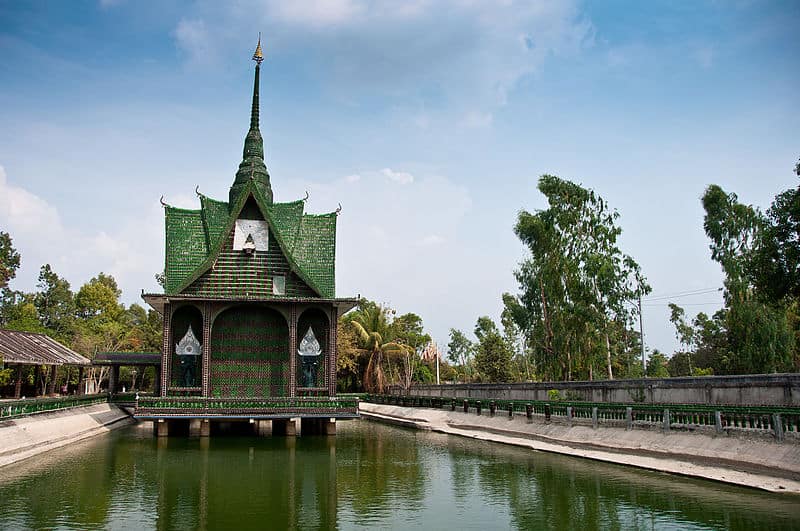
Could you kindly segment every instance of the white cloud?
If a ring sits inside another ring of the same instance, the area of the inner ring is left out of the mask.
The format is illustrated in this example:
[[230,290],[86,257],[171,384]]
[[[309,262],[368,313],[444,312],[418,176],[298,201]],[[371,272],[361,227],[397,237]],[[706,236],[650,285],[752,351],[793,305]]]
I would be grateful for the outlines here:
[[363,2],[352,0],[305,0],[301,2],[289,2],[281,0],[267,2],[268,11],[271,16],[289,23],[319,27],[323,27],[345,23],[363,14],[366,8]]
[[189,64],[200,64],[214,61],[216,54],[216,50],[212,43],[216,37],[211,35],[204,20],[200,19],[184,19],[180,20],[174,31],[174,35],[177,46],[187,55]]
[[[199,3],[178,25],[174,33],[179,47],[188,52],[190,60],[223,48],[240,57],[242,46],[251,46],[252,37],[244,40],[242,28],[255,32],[263,28],[269,54],[291,54],[295,50],[309,48],[319,59],[314,75],[326,80],[326,89],[348,101],[357,100],[360,94],[391,98],[406,107],[410,101],[425,103],[429,114],[447,107],[456,110],[474,108],[485,114],[498,105],[504,105],[510,93],[524,77],[535,74],[549,58],[576,54],[594,43],[594,25],[581,15],[577,1],[543,2],[478,2],[458,0],[397,2],[393,0],[311,0],[304,2],[287,2],[280,0],[242,0],[235,3]],[[425,117],[418,126],[425,129],[430,119]],[[315,30],[315,35],[309,39],[308,30]]]
[[383,175],[393,181],[398,183],[402,185],[410,184],[414,182],[414,177],[412,174],[405,172],[397,172],[389,168],[384,168],[379,172]]
[[490,126],[493,121],[493,114],[489,112],[471,111],[464,116],[461,122],[462,126],[470,128],[482,128]]
[[424,237],[419,243],[423,246],[436,246],[444,243],[445,239],[441,236],[437,234],[431,234]]
[[141,289],[154,289],[152,256],[163,246],[163,213],[157,203],[135,220],[125,220],[120,224],[99,225],[96,232],[79,231],[65,225],[57,209],[41,197],[9,182],[4,168],[0,165],[0,226],[11,235],[15,246],[22,256],[22,263],[17,278],[13,281],[15,288],[29,291],[34,289],[40,266],[48,262],[59,275],[64,277],[77,289],[81,284],[102,271],[113,275],[124,292],[127,300],[134,300]]
[[357,174],[351,174],[346,176],[342,179],[347,183],[351,183],[350,184],[358,182],[361,178],[361,175]]

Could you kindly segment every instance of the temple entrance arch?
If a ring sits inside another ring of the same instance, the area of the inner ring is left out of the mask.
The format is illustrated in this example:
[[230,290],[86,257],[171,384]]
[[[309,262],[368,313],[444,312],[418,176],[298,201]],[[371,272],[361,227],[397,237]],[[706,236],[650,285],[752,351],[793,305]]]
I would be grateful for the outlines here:
[[172,315],[172,335],[169,345],[171,354],[170,359],[170,374],[169,389],[181,392],[201,392],[202,366],[203,362],[200,347],[204,343],[203,330],[203,317],[199,308],[191,304],[185,304],[176,308]]
[[214,397],[224,397],[245,398],[287,396],[289,375],[289,332],[285,318],[277,311],[261,305],[240,305],[226,309],[215,318],[211,332],[210,394]]
[[[313,337],[319,345],[320,354],[315,357],[296,352],[292,354],[298,356],[296,381],[299,394],[304,395],[327,392],[328,367],[330,356],[329,347],[330,327],[328,314],[321,309],[312,307],[307,309],[300,314],[298,321],[296,342],[299,351],[304,351],[303,342],[305,337]],[[314,336],[308,336],[310,330]]]

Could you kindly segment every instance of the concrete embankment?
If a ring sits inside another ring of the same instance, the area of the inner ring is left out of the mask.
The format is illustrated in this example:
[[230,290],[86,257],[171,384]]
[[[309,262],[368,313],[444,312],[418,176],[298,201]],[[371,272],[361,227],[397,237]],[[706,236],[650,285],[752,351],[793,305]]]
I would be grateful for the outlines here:
[[776,492],[800,493],[800,439],[791,437],[780,443],[758,436],[713,435],[705,433],[673,431],[667,433],[653,429],[632,429],[571,425],[534,419],[531,423],[524,416],[516,415],[512,418],[502,415],[493,417],[434,409],[412,408],[362,402],[359,409],[363,418],[426,430],[519,446],[544,451],[724,482]]
[[34,456],[53,449],[127,425],[133,421],[127,413],[114,404],[97,404],[95,405],[41,414],[0,422],[0,467]]

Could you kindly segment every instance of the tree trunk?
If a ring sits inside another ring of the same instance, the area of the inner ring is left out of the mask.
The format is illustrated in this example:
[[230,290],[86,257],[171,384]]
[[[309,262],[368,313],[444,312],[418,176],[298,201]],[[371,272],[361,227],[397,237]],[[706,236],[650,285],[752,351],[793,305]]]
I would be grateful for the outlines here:
[[606,356],[608,376],[609,380],[614,380],[612,368],[611,357],[610,341],[607,329],[607,327],[605,333],[606,352]]

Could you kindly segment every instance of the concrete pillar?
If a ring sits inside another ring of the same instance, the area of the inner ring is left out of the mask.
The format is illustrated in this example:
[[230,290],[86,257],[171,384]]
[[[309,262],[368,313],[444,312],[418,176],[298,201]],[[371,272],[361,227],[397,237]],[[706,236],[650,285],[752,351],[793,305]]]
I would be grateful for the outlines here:
[[189,424],[189,433],[190,437],[199,437],[201,432],[202,419],[190,419]]
[[324,421],[324,435],[336,435],[336,418],[331,418]]
[[208,438],[210,435],[210,428],[211,424],[209,419],[202,419],[200,426],[200,437],[203,438]]
[[22,365],[16,365],[16,378],[15,385],[14,398],[18,399],[21,397],[22,381]]
[[[41,377],[41,368],[40,364],[35,366],[34,385],[34,396],[39,396],[39,385]],[[46,389],[42,389],[42,393],[43,395]]]
[[722,434],[723,432],[722,419],[722,415],[720,411],[716,411],[714,412],[715,420],[715,430],[717,434]]
[[772,415],[772,419],[774,432],[776,441],[779,442],[783,441],[784,437],[784,433],[783,428],[781,415],[776,413]]
[[663,429],[666,433],[670,431],[670,413],[668,409],[665,409],[663,413]]
[[273,432],[272,421],[273,420],[267,419],[256,420],[256,428],[258,436],[271,436]]
[[629,430],[633,428],[633,422],[632,407],[626,407],[626,429]]
[[51,395],[55,393],[56,380],[57,374],[57,365],[52,365],[50,371],[49,378],[47,386],[47,395]]
[[84,370],[85,370],[83,366],[79,367],[78,377],[78,381],[76,393],[78,395],[83,395],[84,393],[85,386],[84,385]]
[[596,406],[592,408],[592,423],[593,429],[597,429],[599,424],[598,419],[598,409]]
[[109,374],[108,389],[108,393],[112,396],[116,393],[116,389],[119,378],[119,366],[112,366],[110,369]]
[[297,436],[298,432],[298,425],[300,419],[288,419],[284,422],[286,422],[285,435],[288,437],[292,437]]
[[163,419],[159,419],[156,421],[157,427],[157,437],[167,437],[169,430],[169,425],[167,420]]

